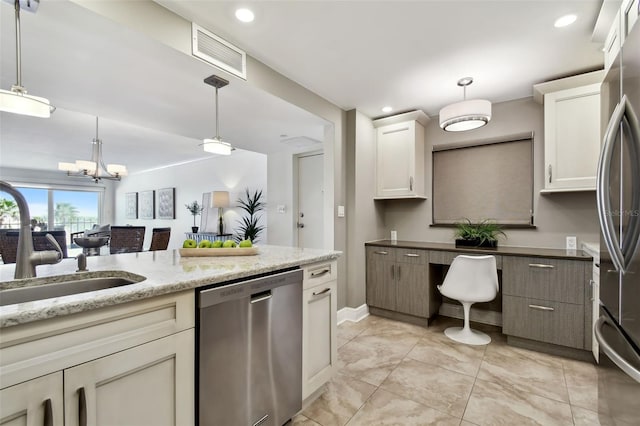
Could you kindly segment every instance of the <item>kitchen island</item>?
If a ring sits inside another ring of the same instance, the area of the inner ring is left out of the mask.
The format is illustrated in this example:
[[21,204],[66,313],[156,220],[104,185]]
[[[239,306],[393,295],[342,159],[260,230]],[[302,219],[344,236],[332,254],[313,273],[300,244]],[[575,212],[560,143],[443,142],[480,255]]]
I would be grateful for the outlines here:
[[[23,419],[29,424],[83,424],[108,424],[173,425],[194,424],[196,323],[195,289],[299,266],[303,272],[303,363],[303,398],[307,398],[332,375],[335,363],[335,289],[337,274],[335,259],[341,254],[335,251],[259,245],[259,254],[254,256],[210,257],[181,257],[178,250],[135,253],[87,258],[87,272],[76,273],[77,261],[68,258],[56,265],[37,267],[38,278],[13,281],[13,265],[0,266],[0,289],[20,285],[34,285],[68,279],[69,275],[101,276],[118,274],[144,277],[143,281],[119,287],[0,307],[0,418]],[[305,327],[310,321],[314,324],[313,332],[318,333],[317,325],[322,324],[330,335],[325,339],[310,339]],[[319,357],[318,344],[330,355]],[[318,369],[318,360],[327,363],[326,368]],[[307,309],[314,304],[328,309]],[[310,315],[323,315],[314,320]]]

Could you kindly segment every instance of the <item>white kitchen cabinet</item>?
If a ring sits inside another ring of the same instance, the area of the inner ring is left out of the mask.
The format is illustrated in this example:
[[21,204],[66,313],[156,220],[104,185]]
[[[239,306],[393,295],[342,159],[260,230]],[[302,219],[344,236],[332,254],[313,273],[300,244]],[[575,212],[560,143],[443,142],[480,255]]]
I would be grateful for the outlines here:
[[621,45],[623,45],[626,38],[634,26],[637,22],[640,14],[640,0],[623,0],[620,11],[620,23]]
[[337,262],[327,262],[310,265],[304,268],[303,293],[303,356],[302,369],[303,373],[302,396],[304,400],[313,395],[320,387],[331,379],[336,369],[337,353]]
[[377,128],[376,147],[376,199],[415,198],[425,198],[424,156],[425,136],[424,126],[429,118],[420,110],[408,113],[373,121],[373,125]]
[[602,70],[582,75],[540,84],[534,86],[534,97],[544,102],[544,185],[541,192],[545,193],[595,190],[597,166],[600,150],[602,119],[600,115],[601,83],[604,74]]
[[169,336],[68,369],[64,370],[65,406],[65,425],[81,424],[80,415],[86,415],[86,425],[186,425],[194,423],[193,407],[194,401],[194,330],[191,329]]
[[603,48],[604,56],[604,69],[608,71],[621,48],[622,44],[621,14],[619,10],[615,15],[614,19],[605,39]]
[[48,426],[63,425],[63,378],[61,371],[40,377],[0,390],[0,426],[16,426],[20,425],[31,426]]
[[[194,325],[195,319],[193,290],[178,293],[56,318],[3,328],[0,355],[1,424],[44,424],[44,401],[51,399],[53,416],[52,425],[78,425],[80,407],[86,407],[87,425],[112,424],[168,424],[173,425],[194,424]],[[10,416],[6,415],[22,404],[28,408]],[[84,404],[80,404],[80,388],[84,389]]]

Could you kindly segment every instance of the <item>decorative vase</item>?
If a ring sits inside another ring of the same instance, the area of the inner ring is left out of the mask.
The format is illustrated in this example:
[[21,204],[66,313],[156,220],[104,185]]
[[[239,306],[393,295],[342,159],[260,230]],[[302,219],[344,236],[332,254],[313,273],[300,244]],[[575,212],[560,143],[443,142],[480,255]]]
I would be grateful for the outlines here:
[[482,241],[479,239],[455,239],[455,246],[458,247],[482,248],[494,249],[497,248],[497,240],[490,241],[488,240]]
[[191,228],[193,233],[197,233],[199,228],[200,227],[194,226]]

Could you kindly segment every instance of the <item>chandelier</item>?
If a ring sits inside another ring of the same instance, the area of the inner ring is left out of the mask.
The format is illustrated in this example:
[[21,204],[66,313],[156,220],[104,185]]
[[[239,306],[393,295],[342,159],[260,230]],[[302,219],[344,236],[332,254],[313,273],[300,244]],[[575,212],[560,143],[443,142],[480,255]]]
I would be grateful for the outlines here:
[[466,89],[473,81],[473,77],[466,77],[459,80],[457,84],[463,88],[464,96],[463,101],[446,106],[440,110],[439,117],[440,126],[443,130],[451,132],[463,131],[475,129],[486,125],[491,119],[491,101],[479,99],[471,100],[466,100]]
[[218,100],[218,89],[224,87],[230,83],[226,80],[214,75],[212,75],[203,80],[205,83],[215,87],[215,98],[216,120],[216,136],[212,138],[208,138],[204,139],[202,144],[204,151],[221,155],[230,155],[233,148],[232,148],[231,144],[222,140],[219,134],[219,123]]
[[120,181],[121,177],[128,175],[126,166],[118,164],[109,164],[105,166],[102,156],[102,141],[99,137],[98,130],[98,117],[96,117],[96,135],[92,142],[92,151],[91,160],[77,160],[73,163],[59,162],[58,169],[66,171],[68,176],[73,177],[86,177],[91,179],[97,183],[103,179]]

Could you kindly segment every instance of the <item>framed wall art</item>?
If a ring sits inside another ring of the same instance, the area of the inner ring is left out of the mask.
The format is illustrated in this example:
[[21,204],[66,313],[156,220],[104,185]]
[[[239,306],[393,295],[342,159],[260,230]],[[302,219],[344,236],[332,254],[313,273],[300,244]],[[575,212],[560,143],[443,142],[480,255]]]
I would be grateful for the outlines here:
[[125,211],[127,219],[138,219],[138,196],[137,192],[125,193]]
[[157,190],[157,219],[175,219],[175,188],[165,188]]
[[155,219],[155,190],[150,190],[148,191],[142,191],[139,193],[140,215],[140,219]]

